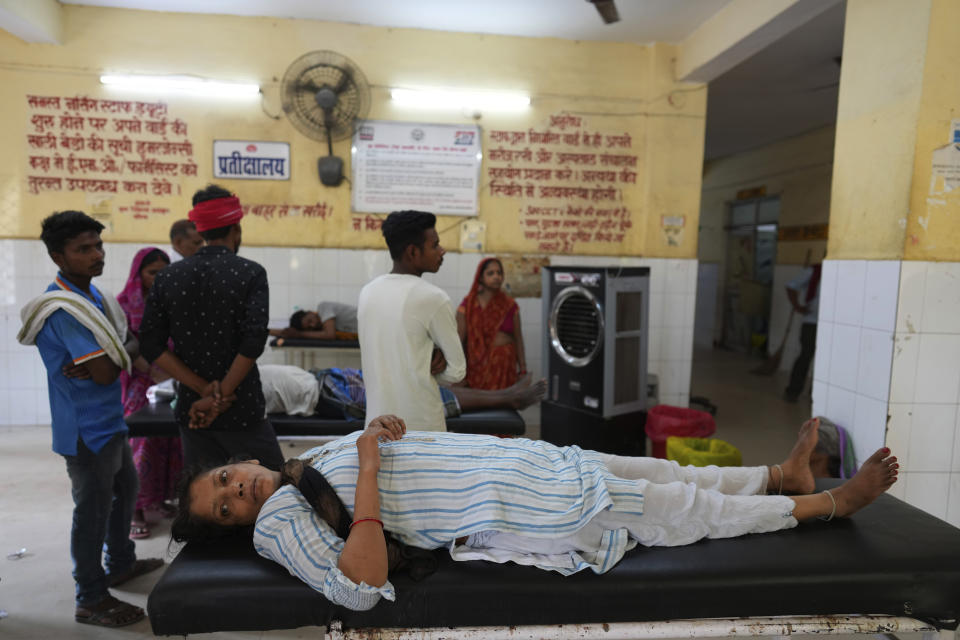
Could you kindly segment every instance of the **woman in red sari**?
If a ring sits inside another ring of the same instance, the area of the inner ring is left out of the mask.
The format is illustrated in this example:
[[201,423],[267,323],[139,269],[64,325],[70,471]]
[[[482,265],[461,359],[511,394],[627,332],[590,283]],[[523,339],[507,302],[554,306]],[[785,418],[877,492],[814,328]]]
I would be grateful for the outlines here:
[[521,329],[519,310],[515,301],[501,290],[504,279],[502,263],[496,258],[488,258],[480,261],[471,289],[457,310],[457,326],[467,359],[466,386],[477,389],[496,390],[507,388],[517,382],[518,376],[526,373],[526,364]]
[[[133,456],[138,473],[140,486],[131,527],[130,537],[137,539],[149,537],[150,531],[145,518],[145,509],[158,508],[168,516],[173,514],[173,510],[165,506],[164,501],[173,497],[176,481],[182,468],[182,452],[179,437],[140,437],[130,439]],[[165,252],[155,247],[147,247],[139,251],[134,258],[126,285],[117,298],[126,315],[130,330],[139,340],[139,330],[145,306],[145,299],[157,273],[171,262]],[[134,413],[147,404],[146,391],[150,386],[170,377],[160,369],[152,366],[138,354],[131,373],[121,372],[120,376],[125,417]]]

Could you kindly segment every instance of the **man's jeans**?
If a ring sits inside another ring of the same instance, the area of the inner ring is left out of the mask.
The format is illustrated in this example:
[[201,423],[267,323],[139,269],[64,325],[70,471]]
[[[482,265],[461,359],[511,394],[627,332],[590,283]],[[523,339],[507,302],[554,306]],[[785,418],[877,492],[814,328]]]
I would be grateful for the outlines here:
[[108,595],[105,571],[101,563],[101,552],[106,551],[104,562],[107,574],[121,574],[131,569],[135,561],[135,543],[129,539],[130,525],[138,490],[138,478],[126,432],[117,434],[107,442],[99,452],[93,453],[79,438],[76,456],[64,456],[72,487],[72,494],[75,505],[71,533],[71,554],[74,565],[73,575],[76,582],[76,602],[78,606],[92,606]]

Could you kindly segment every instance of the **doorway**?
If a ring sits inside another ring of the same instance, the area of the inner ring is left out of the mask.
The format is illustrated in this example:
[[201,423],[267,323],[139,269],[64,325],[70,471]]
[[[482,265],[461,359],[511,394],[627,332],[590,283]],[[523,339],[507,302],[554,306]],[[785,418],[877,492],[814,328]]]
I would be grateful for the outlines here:
[[771,296],[777,247],[777,237],[780,209],[780,196],[773,196],[733,202],[728,205],[726,230],[727,234],[727,245],[722,298],[722,325],[720,347],[748,354],[765,354],[770,323]]

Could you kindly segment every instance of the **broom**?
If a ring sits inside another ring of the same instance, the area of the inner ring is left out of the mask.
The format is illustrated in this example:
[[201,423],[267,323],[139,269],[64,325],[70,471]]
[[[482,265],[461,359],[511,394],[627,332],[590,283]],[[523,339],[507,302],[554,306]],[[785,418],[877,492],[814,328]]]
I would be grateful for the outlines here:
[[782,357],[787,339],[789,335],[792,322],[796,309],[792,309],[785,329],[783,338],[777,351],[773,354],[761,365],[755,369],[751,370],[752,374],[767,376],[772,375],[778,370]]

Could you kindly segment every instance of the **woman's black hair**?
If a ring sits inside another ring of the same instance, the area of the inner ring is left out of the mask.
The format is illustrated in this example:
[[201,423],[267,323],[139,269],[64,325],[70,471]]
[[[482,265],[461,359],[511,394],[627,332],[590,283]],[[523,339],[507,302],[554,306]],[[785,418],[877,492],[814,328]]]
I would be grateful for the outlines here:
[[100,233],[104,228],[103,224],[82,212],[73,210],[54,213],[43,220],[41,238],[49,253],[62,253],[67,242],[83,233],[90,231]]
[[160,249],[155,249],[150,252],[141,260],[139,270],[142,271],[147,266],[159,260],[168,265],[170,264],[170,260],[166,253]]
[[389,249],[392,260],[400,260],[406,248],[413,244],[422,250],[425,240],[424,234],[428,229],[435,228],[436,222],[436,216],[432,213],[410,210],[390,213],[382,224],[381,230]]

